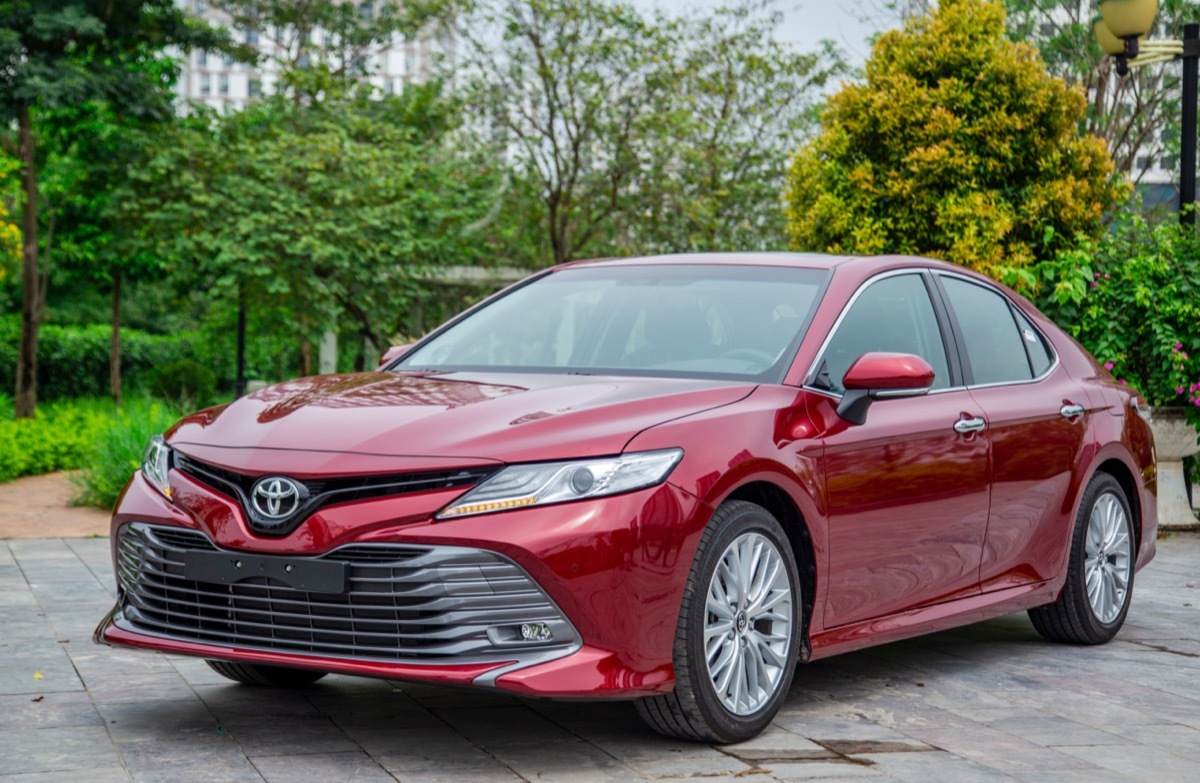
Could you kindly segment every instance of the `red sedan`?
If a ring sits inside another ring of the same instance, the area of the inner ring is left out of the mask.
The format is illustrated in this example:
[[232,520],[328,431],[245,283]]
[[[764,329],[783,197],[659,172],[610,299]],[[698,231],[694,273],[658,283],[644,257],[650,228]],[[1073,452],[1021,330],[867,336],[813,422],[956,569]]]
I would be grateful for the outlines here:
[[186,418],[152,444],[116,508],[112,529],[119,602],[95,633],[98,642],[201,657],[233,680],[260,685],[302,685],[330,672],[493,688],[528,696],[633,699],[649,725],[668,735],[715,742],[744,741],[767,727],[786,696],[797,663],[1025,609],[1047,639],[1078,644],[1104,643],[1118,632],[1128,611],[1134,575],[1155,554],[1155,456],[1144,403],[1024,300],[977,274],[924,258],[730,254],[580,262],[539,273],[452,320],[377,372],[293,380]]

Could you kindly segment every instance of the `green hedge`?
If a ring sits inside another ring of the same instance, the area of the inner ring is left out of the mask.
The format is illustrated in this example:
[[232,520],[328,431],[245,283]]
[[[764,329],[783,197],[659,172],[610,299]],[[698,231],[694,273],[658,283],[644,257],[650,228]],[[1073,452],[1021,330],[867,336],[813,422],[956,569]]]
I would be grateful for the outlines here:
[[[48,324],[42,327],[39,334],[38,398],[41,402],[67,398],[101,397],[109,394],[109,361],[111,327],[102,325],[64,327]],[[129,392],[150,391],[157,368],[182,358],[195,359],[206,342],[196,333],[169,336],[155,335],[133,329],[122,329],[122,383]],[[14,389],[20,327],[19,318],[10,316],[0,319],[0,389],[10,393]]]

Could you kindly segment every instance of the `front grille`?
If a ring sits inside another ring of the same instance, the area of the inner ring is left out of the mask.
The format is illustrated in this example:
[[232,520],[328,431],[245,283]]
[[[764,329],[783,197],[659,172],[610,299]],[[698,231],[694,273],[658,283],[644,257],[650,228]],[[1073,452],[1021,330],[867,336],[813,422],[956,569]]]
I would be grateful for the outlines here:
[[255,483],[261,476],[240,473],[197,460],[175,451],[173,455],[173,467],[193,479],[237,500],[247,518],[259,533],[272,536],[287,535],[309,516],[330,505],[437,490],[475,486],[496,472],[497,466],[488,466],[384,475],[367,475],[313,479],[292,479],[303,486],[306,498],[283,525],[277,520],[261,520],[248,501]]
[[[525,650],[543,652],[576,644],[578,637],[568,620],[524,570],[496,552],[462,547],[373,544],[350,544],[320,557],[349,564],[349,591],[331,594],[302,591],[260,576],[232,584],[201,583],[183,577],[186,551],[222,551],[202,532],[133,522],[121,528],[116,548],[122,619],[132,630],[173,639],[266,650],[411,663],[455,663],[514,660]],[[502,630],[531,622],[546,623],[554,633],[550,642],[516,643]]]

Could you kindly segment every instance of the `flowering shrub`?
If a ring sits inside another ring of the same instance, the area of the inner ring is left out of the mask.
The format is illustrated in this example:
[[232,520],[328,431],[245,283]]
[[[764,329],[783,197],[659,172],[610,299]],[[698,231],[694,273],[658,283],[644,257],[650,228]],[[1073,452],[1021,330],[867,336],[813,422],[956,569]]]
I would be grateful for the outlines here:
[[1075,337],[1122,382],[1133,386],[1153,406],[1186,406],[1190,423],[1200,427],[1200,239],[1194,229],[1168,224],[1150,228],[1141,217],[1123,217],[1100,240],[1080,239],[1074,248],[1061,253],[1052,261],[1008,272],[1001,278],[1033,298],[1040,309]]

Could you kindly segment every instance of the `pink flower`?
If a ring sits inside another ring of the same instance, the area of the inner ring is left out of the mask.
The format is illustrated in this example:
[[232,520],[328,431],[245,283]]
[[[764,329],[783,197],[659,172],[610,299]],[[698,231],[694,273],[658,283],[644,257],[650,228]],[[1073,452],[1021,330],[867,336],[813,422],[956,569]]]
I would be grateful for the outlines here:
[[1106,370],[1111,371],[1113,370],[1114,366],[1115,366],[1113,362],[1106,362],[1104,366]]
[[1176,387],[1176,394],[1178,395],[1182,395],[1185,391],[1185,387],[1181,386],[1177,386],[1179,387]]
[[1183,345],[1181,342],[1177,342],[1174,347],[1174,351],[1177,352],[1183,349]]
[[1106,273],[1106,274],[1103,275],[1104,279],[1110,279],[1110,275]]
[[1090,287],[1093,289],[1097,288],[1098,287],[1098,283],[1097,282],[1093,282]]
[[1126,385],[1126,380],[1124,379],[1120,379],[1119,382],[1122,385]]

